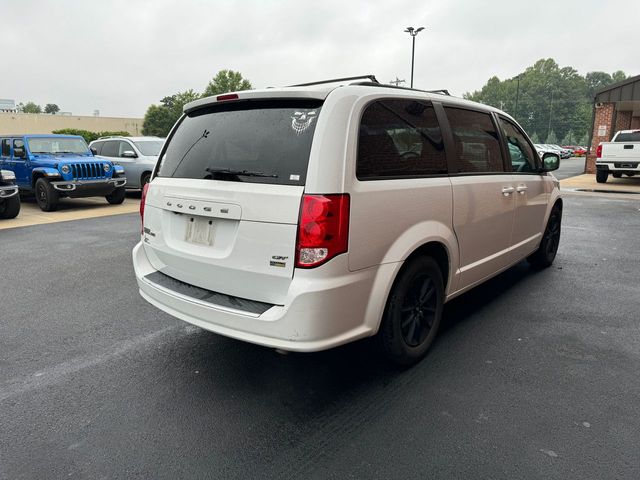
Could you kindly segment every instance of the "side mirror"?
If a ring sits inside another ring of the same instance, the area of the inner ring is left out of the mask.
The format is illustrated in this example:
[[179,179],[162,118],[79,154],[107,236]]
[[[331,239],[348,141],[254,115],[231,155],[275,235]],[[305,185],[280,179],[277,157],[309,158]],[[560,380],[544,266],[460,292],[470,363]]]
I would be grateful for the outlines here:
[[94,147],[90,147],[90,152],[91,150],[92,155],[96,156],[98,153],[96,148]]
[[20,158],[23,159],[26,157],[26,153],[24,148],[22,147],[14,147],[14,157]]
[[137,156],[135,152],[133,151],[124,151],[121,156],[121,157],[128,158],[137,158]]
[[560,158],[558,154],[548,152],[543,155],[543,166],[542,170],[546,172],[553,171],[558,169],[560,164]]

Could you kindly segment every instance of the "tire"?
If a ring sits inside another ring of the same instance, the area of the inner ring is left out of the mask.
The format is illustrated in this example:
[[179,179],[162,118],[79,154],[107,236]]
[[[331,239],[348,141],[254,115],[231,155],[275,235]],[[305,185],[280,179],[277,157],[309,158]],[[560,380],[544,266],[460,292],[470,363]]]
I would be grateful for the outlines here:
[[0,201],[0,219],[11,219],[17,217],[20,211],[20,198],[18,194],[14,196]]
[[597,183],[606,183],[609,173],[608,171],[604,170],[596,170],[596,179]]
[[622,177],[622,173],[614,173],[616,172],[612,173],[612,176],[615,178],[620,178]]
[[151,174],[150,172],[146,172],[141,176],[140,187],[141,190],[144,189],[145,184],[149,183],[151,178]]
[[441,272],[435,260],[427,256],[422,256],[414,259],[404,266],[395,281],[388,298],[380,328],[377,334],[379,348],[386,358],[397,365],[408,366],[416,363],[425,356],[435,337],[441,322],[444,298],[444,285]]
[[120,204],[124,202],[126,196],[126,192],[124,187],[118,187],[110,194],[105,196],[105,197],[109,204],[115,205]]
[[35,195],[37,203],[41,210],[46,212],[55,211],[58,205],[59,195],[53,186],[44,178],[39,178],[35,184]]
[[537,268],[546,268],[552,265],[557,253],[561,234],[562,209],[557,205],[553,207],[539,247],[534,253],[527,258],[527,261],[533,266]]

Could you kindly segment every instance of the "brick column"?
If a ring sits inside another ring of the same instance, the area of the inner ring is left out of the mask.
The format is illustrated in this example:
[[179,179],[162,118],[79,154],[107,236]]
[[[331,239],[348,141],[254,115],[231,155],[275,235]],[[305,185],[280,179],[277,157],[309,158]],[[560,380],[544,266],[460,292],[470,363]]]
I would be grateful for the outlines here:
[[612,134],[620,130],[627,130],[631,128],[631,121],[632,111],[618,111],[617,113],[616,122],[614,130]]
[[640,116],[635,116],[637,117],[632,117],[630,127],[628,128],[633,129],[640,129]]
[[[587,156],[586,165],[586,173],[595,173],[596,149],[599,143],[609,141],[612,136],[613,132],[611,131],[612,127],[615,104],[613,103],[604,103],[600,106],[597,106],[595,112],[595,118],[593,128],[593,134],[590,152]],[[618,112],[622,114],[627,112]]]

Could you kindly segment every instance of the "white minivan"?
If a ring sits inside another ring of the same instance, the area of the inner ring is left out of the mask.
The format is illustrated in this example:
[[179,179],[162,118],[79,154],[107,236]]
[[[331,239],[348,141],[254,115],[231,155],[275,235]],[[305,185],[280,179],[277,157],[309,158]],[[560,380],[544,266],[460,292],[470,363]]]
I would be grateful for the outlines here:
[[145,187],[140,209],[142,218],[141,242],[133,249],[133,262],[141,295],[152,304],[179,319],[229,337],[288,351],[319,351],[376,334],[379,347],[394,362],[411,365],[427,352],[439,327],[444,303],[526,258],[537,267],[549,266],[555,257],[560,237],[562,206],[558,182],[550,172],[559,166],[558,154],[548,153],[541,160],[529,138],[510,116],[497,109],[446,95],[378,84],[373,77],[359,77],[289,87],[239,92],[201,99],[187,105],[164,145],[150,184]]

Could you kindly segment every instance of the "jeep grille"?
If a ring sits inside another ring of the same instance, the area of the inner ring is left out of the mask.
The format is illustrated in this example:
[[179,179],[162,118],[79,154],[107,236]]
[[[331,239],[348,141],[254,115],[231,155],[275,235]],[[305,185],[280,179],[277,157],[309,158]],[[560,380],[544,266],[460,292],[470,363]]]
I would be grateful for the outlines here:
[[107,177],[103,167],[103,163],[97,162],[88,162],[86,163],[78,163],[70,165],[71,169],[71,173],[73,178],[78,180],[87,179],[98,179]]

